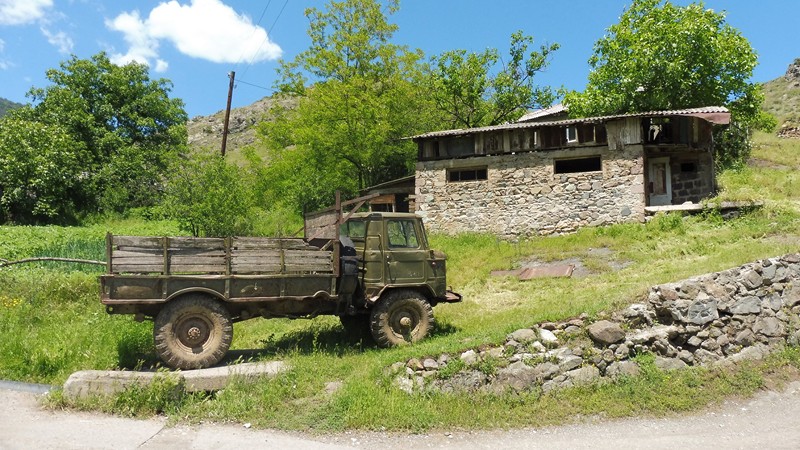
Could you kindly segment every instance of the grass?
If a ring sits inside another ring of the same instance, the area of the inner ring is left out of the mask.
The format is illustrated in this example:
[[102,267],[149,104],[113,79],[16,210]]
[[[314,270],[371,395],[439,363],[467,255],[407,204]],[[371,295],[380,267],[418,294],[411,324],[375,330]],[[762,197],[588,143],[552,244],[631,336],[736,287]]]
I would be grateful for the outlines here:
[[[800,165],[800,143],[760,137],[754,156],[764,163],[721,175],[722,198],[765,200],[765,206],[730,221],[713,212],[700,216],[661,215],[647,223],[584,229],[574,234],[509,242],[485,235],[431,236],[433,246],[447,252],[449,283],[466,298],[462,304],[436,306],[437,326],[431,338],[412,346],[385,350],[344,332],[335,318],[322,317],[311,320],[253,320],[236,324],[232,355],[243,360],[286,360],[292,369],[274,379],[249,383],[239,380],[217,393],[176,396],[168,381],[151,388],[138,388],[114,398],[73,404],[55,395],[51,403],[137,416],[162,413],[177,421],[251,422],[254,426],[317,431],[355,429],[423,430],[433,428],[480,428],[528,426],[561,423],[587,416],[619,417],[644,414],[663,415],[699,408],[732,395],[749,395],[774,381],[796,376],[800,362],[800,349],[789,349],[759,364],[742,365],[732,371],[697,369],[664,373],[642,355],[643,375],[618,382],[549,393],[455,395],[436,393],[408,395],[393,387],[385,369],[397,361],[449,353],[452,357],[466,350],[500,343],[509,332],[543,321],[559,320],[585,313],[595,317],[643,298],[650,286],[732,267],[754,260],[798,251],[800,216],[795,171]],[[59,384],[74,370],[125,368],[154,364],[151,323],[138,324],[127,317],[106,316],[97,298],[97,267],[41,265],[0,269],[0,378]],[[55,252],[64,256],[102,258],[102,239],[106,231],[133,234],[175,234],[174,224],[129,222],[75,228],[0,227],[0,257],[9,259]],[[492,270],[513,268],[525,260],[555,261],[580,257],[593,272],[585,278],[542,279],[522,282],[512,278],[489,276]],[[334,381],[343,387],[330,394],[325,386]],[[481,370],[490,374],[497,368],[488,362]]]

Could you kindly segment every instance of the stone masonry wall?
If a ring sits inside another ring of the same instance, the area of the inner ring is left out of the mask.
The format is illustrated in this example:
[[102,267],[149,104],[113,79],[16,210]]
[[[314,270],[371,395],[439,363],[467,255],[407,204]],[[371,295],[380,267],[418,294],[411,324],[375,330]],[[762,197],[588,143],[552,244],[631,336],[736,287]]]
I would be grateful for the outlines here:
[[[647,297],[608,318],[589,324],[585,316],[558,323],[543,323],[511,333],[503,344],[478,350],[468,350],[453,358],[448,355],[399,362],[389,368],[398,387],[410,393],[419,390],[504,392],[508,390],[519,391],[540,388],[544,391],[638,374],[640,369],[633,356],[644,353],[654,354],[656,367],[666,370],[688,367],[733,364],[744,360],[761,359],[771,351],[787,344],[800,345],[800,254],[791,254],[748,264],[737,268],[652,287]],[[439,376],[439,371],[458,360],[461,367],[454,375]],[[488,360],[497,369],[493,374],[481,369]]]
[[[596,226],[644,219],[643,148],[639,145],[631,145],[622,150],[609,150],[607,146],[486,156],[452,160],[418,162],[416,173],[416,212],[423,217],[428,229],[453,234],[461,232],[489,232],[503,237],[570,232],[584,226]],[[602,154],[602,171],[564,174],[554,174],[554,159],[591,156]],[[451,169],[487,167],[487,180],[459,182],[447,182],[447,171]]]

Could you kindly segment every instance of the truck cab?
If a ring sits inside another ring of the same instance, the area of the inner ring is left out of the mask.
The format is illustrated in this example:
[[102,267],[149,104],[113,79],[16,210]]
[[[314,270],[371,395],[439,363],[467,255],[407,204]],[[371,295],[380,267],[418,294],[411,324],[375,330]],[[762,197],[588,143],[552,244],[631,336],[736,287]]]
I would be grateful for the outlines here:
[[456,295],[447,291],[445,257],[442,252],[430,249],[422,220],[414,214],[400,213],[370,212],[372,213],[356,213],[341,225],[340,234],[350,239],[354,245],[356,257],[360,264],[360,274],[365,300],[369,303],[375,303],[386,290],[409,288],[418,290],[433,303],[440,301],[457,301]]

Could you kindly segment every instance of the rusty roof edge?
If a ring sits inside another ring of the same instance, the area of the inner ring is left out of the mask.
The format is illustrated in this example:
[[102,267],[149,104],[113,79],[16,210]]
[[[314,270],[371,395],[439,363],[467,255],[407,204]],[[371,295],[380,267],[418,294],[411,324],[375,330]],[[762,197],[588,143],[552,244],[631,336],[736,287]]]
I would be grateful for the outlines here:
[[489,131],[494,131],[533,128],[539,128],[549,126],[567,125],[581,123],[590,123],[605,122],[611,120],[626,118],[649,117],[682,116],[691,116],[698,117],[713,123],[726,124],[730,121],[724,121],[720,115],[725,115],[729,118],[730,113],[727,108],[720,106],[708,106],[706,107],[677,110],[652,111],[646,112],[601,116],[541,122],[519,122],[466,129],[459,129],[436,131],[403,138],[416,140],[425,138],[466,135]]

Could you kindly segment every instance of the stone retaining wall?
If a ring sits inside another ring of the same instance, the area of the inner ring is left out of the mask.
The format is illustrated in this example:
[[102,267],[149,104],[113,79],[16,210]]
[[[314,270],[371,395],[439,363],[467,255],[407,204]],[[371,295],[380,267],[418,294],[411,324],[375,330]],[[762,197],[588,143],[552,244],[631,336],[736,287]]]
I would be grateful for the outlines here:
[[[644,300],[614,314],[609,319],[588,324],[586,316],[558,323],[544,323],[511,333],[502,345],[480,350],[469,350],[453,358],[447,355],[397,363],[390,368],[398,386],[408,392],[429,389],[445,391],[521,391],[540,387],[545,391],[627,375],[635,376],[640,370],[633,356],[642,353],[654,353],[656,365],[665,370],[696,366],[731,364],[744,360],[762,358],[771,351],[786,344],[797,345],[800,341],[800,254],[791,254],[752,263],[729,270],[653,287]],[[458,358],[461,369],[454,374],[446,368],[454,362]],[[486,366],[497,367],[496,371],[486,370]]]

